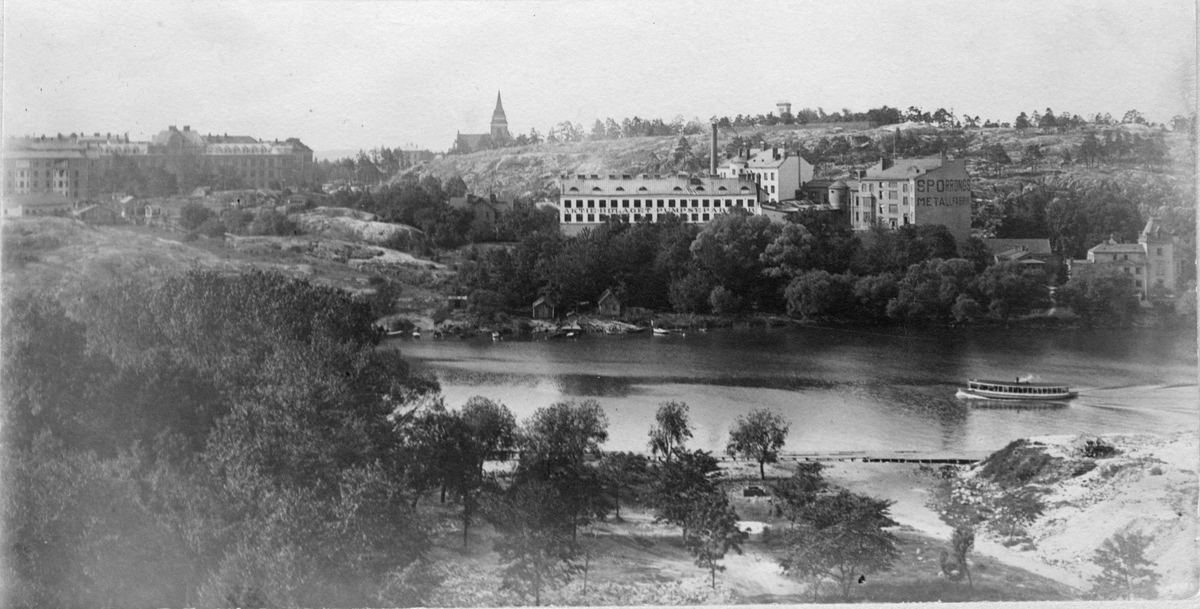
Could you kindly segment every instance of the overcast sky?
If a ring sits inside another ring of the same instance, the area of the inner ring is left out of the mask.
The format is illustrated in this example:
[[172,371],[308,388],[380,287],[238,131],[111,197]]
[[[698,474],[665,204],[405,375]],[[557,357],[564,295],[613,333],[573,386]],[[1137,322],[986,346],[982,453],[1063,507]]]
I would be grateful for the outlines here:
[[170,125],[188,125],[201,132],[246,134],[268,139],[298,137],[317,151],[415,144],[441,152],[450,146],[456,132],[487,132],[497,90],[501,92],[513,135],[571,120],[589,129],[596,118],[685,118],[767,113],[781,99],[800,107],[862,111],[881,105],[946,109],[1010,122],[1021,110],[1120,115],[1134,107],[1152,121],[1163,122],[1195,105],[1196,9],[1193,0],[1061,1],[860,0],[629,2],[606,1],[478,2],[219,1],[188,2],[4,0],[3,127],[6,135],[109,131],[144,139]]

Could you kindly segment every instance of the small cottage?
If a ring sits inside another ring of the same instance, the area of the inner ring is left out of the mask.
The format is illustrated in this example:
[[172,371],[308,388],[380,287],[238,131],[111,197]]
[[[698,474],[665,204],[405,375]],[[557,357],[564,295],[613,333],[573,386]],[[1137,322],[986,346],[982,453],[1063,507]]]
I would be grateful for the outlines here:
[[597,302],[599,314],[604,316],[619,317],[621,313],[621,303],[611,289],[607,289],[600,297]]
[[555,306],[547,297],[543,296],[533,302],[532,307],[532,317],[535,319],[553,319],[555,316]]

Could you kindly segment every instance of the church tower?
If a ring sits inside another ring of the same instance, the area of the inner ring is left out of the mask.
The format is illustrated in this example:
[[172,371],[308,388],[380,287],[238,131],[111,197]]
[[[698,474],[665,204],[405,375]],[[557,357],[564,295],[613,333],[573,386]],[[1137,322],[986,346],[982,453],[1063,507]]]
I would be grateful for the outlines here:
[[490,135],[492,140],[496,142],[506,141],[511,139],[508,129],[507,119],[501,103],[500,93],[498,91],[496,104],[491,123]]

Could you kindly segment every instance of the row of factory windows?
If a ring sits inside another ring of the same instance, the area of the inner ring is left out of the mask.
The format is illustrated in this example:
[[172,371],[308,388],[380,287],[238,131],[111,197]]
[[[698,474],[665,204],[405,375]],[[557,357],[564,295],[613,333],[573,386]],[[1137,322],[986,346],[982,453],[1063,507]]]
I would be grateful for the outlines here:
[[[587,223],[606,222],[612,219],[627,222],[631,221],[636,222],[645,219],[655,221],[666,219],[667,215],[645,214],[599,214],[589,213],[585,214],[579,213],[574,214],[563,213],[563,223]],[[706,222],[713,218],[716,214],[704,213],[684,213],[679,215],[684,221],[697,222]]]
[[[630,208],[631,201],[626,199],[599,200],[587,199],[586,204],[587,209],[597,207],[597,201],[599,208]],[[674,199],[664,199],[652,200],[648,199],[644,201],[644,208],[676,208],[678,202]],[[722,207],[721,199],[691,199],[690,207],[697,208]],[[751,200],[741,199],[726,199],[723,206],[727,208],[738,207],[746,207]],[[562,201],[564,208],[585,208],[585,201],[581,199],[575,200],[566,199]],[[643,208],[643,200],[635,198],[632,202],[632,208]],[[681,199],[678,203],[678,207],[683,208],[688,207],[689,200]]]

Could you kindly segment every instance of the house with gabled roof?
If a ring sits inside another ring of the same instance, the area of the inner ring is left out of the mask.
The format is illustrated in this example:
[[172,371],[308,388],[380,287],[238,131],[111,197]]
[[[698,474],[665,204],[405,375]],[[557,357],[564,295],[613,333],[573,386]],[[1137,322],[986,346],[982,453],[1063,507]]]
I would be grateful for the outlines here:
[[622,304],[620,300],[611,289],[606,289],[606,291],[601,295],[597,301],[597,307],[600,315],[614,317],[619,317],[622,309]]

